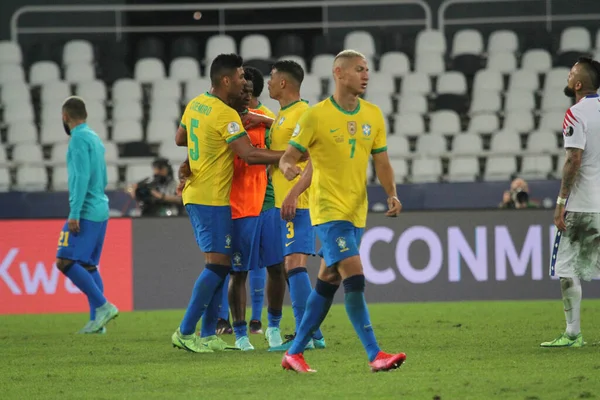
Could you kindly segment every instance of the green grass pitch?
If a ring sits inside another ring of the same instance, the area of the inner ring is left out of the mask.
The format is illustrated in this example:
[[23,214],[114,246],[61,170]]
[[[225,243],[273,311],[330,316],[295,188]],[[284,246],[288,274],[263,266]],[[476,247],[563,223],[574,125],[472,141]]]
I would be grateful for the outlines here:
[[[564,320],[561,300],[551,301],[430,303],[370,305],[372,322],[381,346],[386,351],[402,351],[407,353],[407,362],[400,369],[387,373],[370,373],[364,352],[346,316],[343,306],[334,306],[323,326],[329,348],[305,353],[308,363],[319,372],[313,375],[300,375],[280,368],[281,353],[267,353],[263,335],[250,336],[257,351],[204,354],[191,354],[171,347],[170,337],[180,321],[183,310],[124,313],[108,325],[108,335],[86,336],[73,334],[86,323],[84,314],[8,316],[0,316],[0,399],[206,399],[229,398],[258,399],[477,399],[600,399],[600,301],[584,301],[582,311],[583,334],[588,346],[580,349],[543,349],[538,347],[540,342],[552,339],[564,330]],[[293,321],[290,308],[284,310],[283,331],[290,333]],[[234,336],[225,336],[226,341],[233,344]]]

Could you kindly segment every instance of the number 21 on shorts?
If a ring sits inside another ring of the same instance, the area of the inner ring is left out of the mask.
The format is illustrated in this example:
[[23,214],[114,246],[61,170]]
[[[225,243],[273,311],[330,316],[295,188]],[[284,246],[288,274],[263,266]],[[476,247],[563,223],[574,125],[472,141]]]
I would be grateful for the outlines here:
[[69,233],[71,232],[67,231],[61,231],[59,236],[58,247],[68,247]]

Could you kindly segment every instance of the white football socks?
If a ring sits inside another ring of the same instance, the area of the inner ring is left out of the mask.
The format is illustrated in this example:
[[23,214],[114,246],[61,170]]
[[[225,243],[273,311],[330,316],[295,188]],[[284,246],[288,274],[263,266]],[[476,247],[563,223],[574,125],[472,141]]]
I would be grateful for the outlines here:
[[580,279],[576,277],[572,278],[564,278],[560,277],[562,296],[566,321],[567,325],[566,329],[566,333],[569,337],[573,338],[580,334],[580,309],[582,297],[582,289]]

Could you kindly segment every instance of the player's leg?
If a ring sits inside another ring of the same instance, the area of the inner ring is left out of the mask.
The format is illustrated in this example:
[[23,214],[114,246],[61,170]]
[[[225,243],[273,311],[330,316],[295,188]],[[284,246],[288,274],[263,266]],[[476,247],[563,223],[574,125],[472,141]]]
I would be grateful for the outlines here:
[[267,271],[259,265],[254,265],[249,272],[249,285],[251,301],[251,318],[249,326],[251,334],[263,334],[262,325],[262,311],[264,303],[265,287]]
[[233,330],[229,318],[229,308],[228,291],[230,279],[230,275],[227,275],[222,287],[221,294],[221,302],[219,307],[217,327],[216,330],[217,334],[232,334]]
[[[103,281],[96,265],[82,265],[88,272],[92,277],[92,278],[101,292],[104,294],[104,288]],[[94,321],[96,313],[96,309],[92,305],[88,298],[90,310],[90,321]]]

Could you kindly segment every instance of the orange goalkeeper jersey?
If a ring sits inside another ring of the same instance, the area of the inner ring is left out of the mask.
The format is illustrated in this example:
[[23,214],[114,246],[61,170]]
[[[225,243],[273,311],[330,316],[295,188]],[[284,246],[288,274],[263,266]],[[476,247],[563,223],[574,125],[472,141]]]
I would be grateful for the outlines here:
[[[232,187],[230,197],[230,201],[233,219],[237,219],[247,217],[259,216],[261,212],[264,200],[267,184],[266,165],[249,165],[238,156],[234,156],[234,167]],[[266,148],[265,140],[266,136],[266,127],[262,125],[247,131],[248,136],[253,146],[259,148]],[[249,111],[257,114],[266,115],[261,110],[250,109]]]

